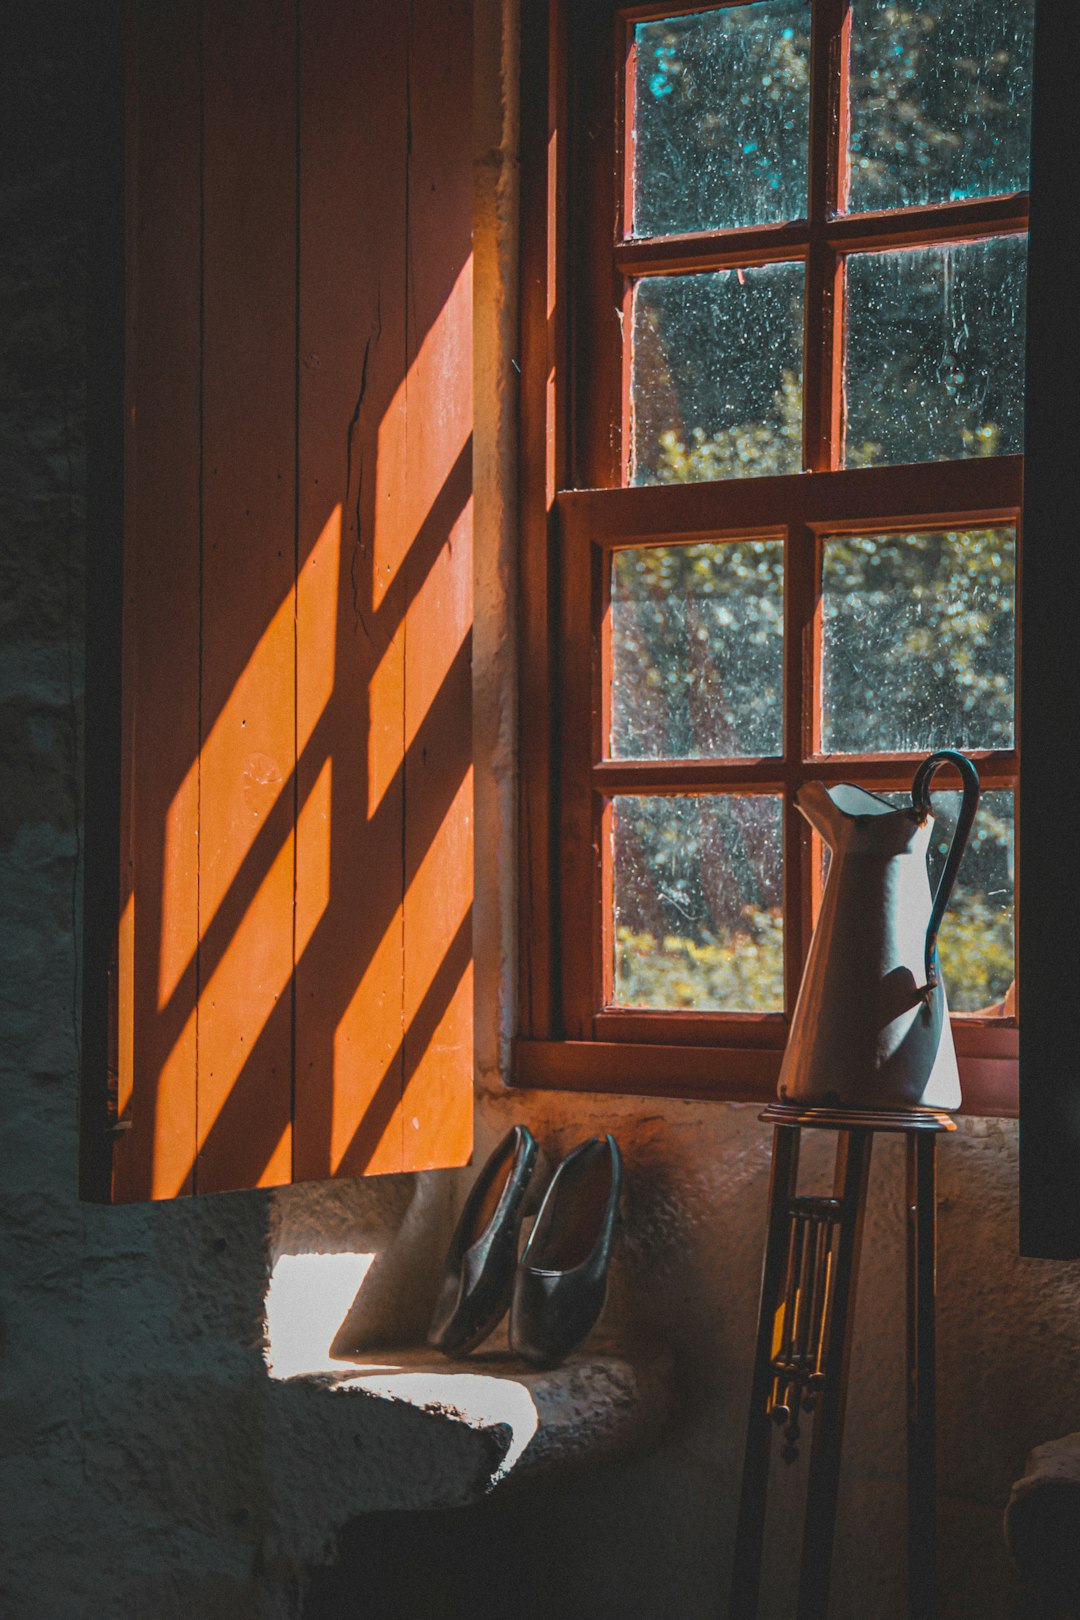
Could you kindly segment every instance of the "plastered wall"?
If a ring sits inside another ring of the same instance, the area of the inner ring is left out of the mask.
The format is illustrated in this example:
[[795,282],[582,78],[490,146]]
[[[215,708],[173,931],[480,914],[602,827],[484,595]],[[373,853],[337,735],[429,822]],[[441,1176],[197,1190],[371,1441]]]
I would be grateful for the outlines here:
[[[349,1481],[329,1479],[286,1426],[271,1421],[263,1351],[265,1282],[276,1254],[324,1250],[375,1253],[361,1302],[366,1334],[385,1343],[419,1334],[448,1227],[468,1171],[112,1210],[80,1205],[75,1195],[81,760],[85,237],[80,216],[80,57],[75,5],[42,0],[24,12],[5,62],[0,304],[3,362],[0,492],[0,671],[3,1141],[0,1179],[0,1615],[11,1620],[293,1620],[316,1611],[320,1565],[336,1557],[335,1535],[349,1518]],[[414,1618],[472,1615],[467,1593],[448,1608],[447,1560],[482,1565],[490,1537],[513,1613],[556,1620],[700,1620],[722,1613],[732,1543],[767,1182],[769,1136],[751,1108],[514,1093],[503,1090],[512,953],[514,273],[514,15],[497,0],[477,0],[477,222],[476,699],[478,847],[485,852],[477,901],[478,1154],[514,1119],[526,1119],[555,1153],[595,1130],[615,1130],[628,1160],[627,1227],[613,1278],[607,1332],[626,1346],[661,1343],[675,1353],[678,1411],[663,1449],[642,1461],[534,1489],[439,1523],[422,1517],[385,1533],[371,1516],[347,1529],[332,1613],[387,1620],[390,1549],[407,1545]],[[999,1515],[1029,1445],[1080,1426],[1080,1267],[1016,1258],[1016,1126],[967,1120],[941,1150],[940,1435],[943,1613],[947,1620],[1006,1620],[1015,1595]],[[902,1167],[897,1143],[877,1148],[859,1301],[835,1582],[834,1620],[893,1620],[903,1614]],[[763,1615],[782,1620],[789,1610],[801,1474],[799,1464],[775,1477]]]

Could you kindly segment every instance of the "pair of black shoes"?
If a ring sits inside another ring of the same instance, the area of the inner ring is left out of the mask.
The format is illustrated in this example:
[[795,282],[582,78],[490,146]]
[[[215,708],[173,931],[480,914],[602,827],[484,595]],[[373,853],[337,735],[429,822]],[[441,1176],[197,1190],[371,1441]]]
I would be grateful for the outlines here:
[[[471,1189],[450,1245],[441,1289],[428,1334],[428,1343],[451,1357],[467,1356],[494,1328],[510,1307],[510,1350],[536,1366],[552,1366],[583,1341],[603,1309],[622,1178],[621,1155],[612,1135],[583,1141],[562,1160],[544,1191],[547,1164],[529,1128],[516,1124],[495,1148]],[[525,1252],[517,1258],[521,1221],[540,1206]]]

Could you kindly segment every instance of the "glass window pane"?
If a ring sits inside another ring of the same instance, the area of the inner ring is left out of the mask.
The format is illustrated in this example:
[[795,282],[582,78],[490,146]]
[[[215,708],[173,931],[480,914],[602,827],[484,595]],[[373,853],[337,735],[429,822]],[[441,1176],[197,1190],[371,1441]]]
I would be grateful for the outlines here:
[[1026,238],[1012,236],[909,251],[857,254],[848,259],[845,361],[845,465],[905,463],[1022,452],[1023,440]]
[[804,271],[802,263],[783,263],[703,274],[649,277],[636,282],[632,322],[632,483],[655,484],[794,472],[801,469],[802,374]]
[[822,582],[822,743],[826,752],[928,752],[938,748],[1010,748],[1014,737],[1015,608],[1015,540],[1011,528],[830,538],[824,544]]
[[918,5],[887,0],[853,0],[852,19],[849,209],[856,211],[904,207],[1026,190],[1028,184],[1033,0],[922,0]]
[[633,233],[637,237],[764,224],[806,217],[809,104],[810,10],[807,0],[764,0],[760,3],[638,24],[635,30],[636,64],[634,90]]
[[782,806],[777,796],[674,795],[670,796],[620,796],[613,800],[613,849],[615,964],[615,1001],[618,1005],[672,1009],[781,1011],[783,1007],[783,965],[781,899]]
[[[1014,874],[1014,794],[1007,790],[984,790],[939,936],[938,951],[951,1012],[1000,1016],[1015,1016],[1015,997],[1012,988],[1015,972]],[[927,856],[931,891],[936,889],[952,838],[961,801],[960,793],[934,790],[932,797],[935,824]],[[815,843],[820,852],[822,880],[827,876],[830,851],[815,835]],[[884,793],[884,797],[899,806],[910,805],[910,794]]]
[[[1008,790],[986,790],[982,795],[952,897],[939,934],[938,951],[950,1009],[955,1012],[1013,1013],[1013,1005],[1004,1004],[1015,974],[1014,920],[1014,795]],[[961,801],[960,793],[933,792],[935,824],[929,855],[932,888],[936,886],[952,837]]]
[[782,748],[783,546],[780,540],[628,548],[613,554],[611,587],[611,756],[629,759],[740,757],[780,754]]

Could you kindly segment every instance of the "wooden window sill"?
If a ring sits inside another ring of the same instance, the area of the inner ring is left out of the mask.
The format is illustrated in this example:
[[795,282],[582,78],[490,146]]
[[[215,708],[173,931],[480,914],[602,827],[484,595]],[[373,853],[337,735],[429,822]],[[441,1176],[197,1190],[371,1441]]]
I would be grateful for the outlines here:
[[[514,1045],[511,1085],[524,1088],[587,1091],[764,1104],[774,1099],[783,1048],[580,1040],[551,1041],[518,1039]],[[957,1021],[954,1025],[962,1094],[961,1114],[1012,1118],[1018,1115],[1018,1033],[1015,1025]]]

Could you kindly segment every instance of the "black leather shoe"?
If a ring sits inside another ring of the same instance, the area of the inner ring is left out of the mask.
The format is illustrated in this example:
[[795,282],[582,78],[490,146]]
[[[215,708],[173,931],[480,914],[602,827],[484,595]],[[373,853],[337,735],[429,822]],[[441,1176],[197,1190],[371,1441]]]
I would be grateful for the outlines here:
[[521,1219],[537,1205],[542,1187],[542,1157],[535,1139],[526,1126],[515,1125],[488,1157],[469,1193],[449,1247],[443,1281],[427,1337],[429,1344],[450,1356],[464,1356],[489,1335],[507,1310],[514,1279]]
[[515,1275],[510,1316],[510,1346],[513,1351],[536,1366],[550,1366],[561,1360],[585,1338],[600,1316],[606,1297],[608,1272],[622,1180],[621,1154],[613,1137],[608,1133],[604,1139],[592,1138],[578,1145],[560,1164],[550,1184]]

